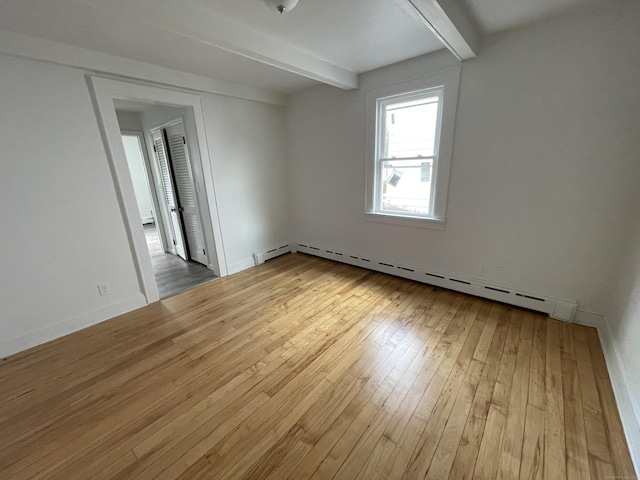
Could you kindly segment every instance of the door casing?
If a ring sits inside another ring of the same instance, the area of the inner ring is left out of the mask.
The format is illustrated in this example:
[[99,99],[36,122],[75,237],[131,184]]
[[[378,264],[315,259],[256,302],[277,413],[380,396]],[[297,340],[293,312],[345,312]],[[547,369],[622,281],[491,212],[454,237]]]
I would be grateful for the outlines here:
[[211,166],[201,99],[197,94],[133,83],[92,75],[88,77],[89,89],[97,116],[101,134],[114,181],[115,190],[120,205],[140,288],[148,303],[159,301],[159,295],[153,272],[142,225],[138,218],[139,214],[132,182],[129,172],[113,100],[124,100],[178,107],[186,107],[190,109],[195,127],[194,143],[199,151],[199,168],[202,173],[203,188],[202,195],[210,220],[211,236],[207,236],[207,248],[213,254],[209,256],[210,264],[207,266],[219,276],[226,276],[228,272],[216,195],[215,183]]

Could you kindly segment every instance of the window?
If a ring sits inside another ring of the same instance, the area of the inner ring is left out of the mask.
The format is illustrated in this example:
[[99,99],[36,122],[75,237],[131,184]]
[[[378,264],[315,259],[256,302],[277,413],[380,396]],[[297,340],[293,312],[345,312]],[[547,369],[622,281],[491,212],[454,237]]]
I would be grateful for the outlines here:
[[453,125],[457,96],[459,68],[413,81],[372,90],[368,94],[368,156],[367,163],[368,179],[367,208],[368,220],[431,228],[443,228],[453,136]]

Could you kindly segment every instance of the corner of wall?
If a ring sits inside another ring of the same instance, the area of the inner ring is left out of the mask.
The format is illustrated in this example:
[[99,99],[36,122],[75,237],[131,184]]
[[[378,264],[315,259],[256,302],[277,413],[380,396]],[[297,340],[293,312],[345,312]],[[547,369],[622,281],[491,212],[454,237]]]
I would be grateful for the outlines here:
[[602,315],[578,310],[575,317],[575,323],[593,327],[597,329],[618,409],[634,467],[637,475],[640,475],[640,408],[636,403],[633,395],[629,388],[630,383],[625,364],[609,328],[606,318]]

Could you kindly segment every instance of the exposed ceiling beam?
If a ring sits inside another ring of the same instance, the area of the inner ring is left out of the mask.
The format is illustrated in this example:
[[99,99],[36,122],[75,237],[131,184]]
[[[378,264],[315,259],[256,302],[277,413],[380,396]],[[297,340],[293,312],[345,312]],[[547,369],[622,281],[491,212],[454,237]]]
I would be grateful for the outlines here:
[[467,13],[456,0],[408,0],[431,30],[450,51],[454,55],[461,61],[477,57],[479,46],[479,35],[474,22]]
[[154,84],[251,100],[278,105],[287,105],[288,100],[286,95],[265,90],[222,81],[137,61],[43,39],[8,31],[0,28],[0,55],[4,54],[24,58],[28,58],[77,68],[105,75],[122,77]]
[[[212,10],[194,2],[189,2],[189,8],[184,8],[183,4],[174,0],[150,0],[134,2],[127,0],[112,0],[107,4],[111,10],[116,6],[123,14],[159,29],[171,32],[212,47],[232,52],[254,60],[334,86],[345,89],[354,89],[358,87],[358,77],[355,73],[297,49],[286,42],[280,41],[246,28],[230,19],[217,14]],[[103,0],[76,0],[82,3],[90,5],[98,9],[104,8]]]

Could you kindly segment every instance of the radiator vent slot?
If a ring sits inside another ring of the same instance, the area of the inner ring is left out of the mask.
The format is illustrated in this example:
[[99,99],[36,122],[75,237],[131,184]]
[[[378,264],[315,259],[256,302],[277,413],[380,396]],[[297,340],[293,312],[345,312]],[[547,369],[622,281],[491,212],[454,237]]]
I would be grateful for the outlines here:
[[300,247],[309,248],[307,245],[302,244],[298,244]]
[[397,268],[402,270],[411,272],[415,272],[415,270],[410,268],[399,266]]
[[319,248],[310,246],[311,247],[307,247],[313,250],[319,251],[320,250]]
[[330,254],[334,254],[334,252],[327,250],[325,250],[325,252]]
[[334,252],[334,254],[339,256],[343,256],[343,254],[338,252]]
[[510,293],[509,291],[497,288],[488,286],[483,287],[488,290],[499,292],[507,294],[511,294]]
[[365,258],[361,258],[362,261],[366,262],[370,262],[370,260]]
[[380,265],[381,265],[393,268],[394,266],[394,265],[386,263],[380,262],[377,263]]
[[456,279],[452,278],[449,278],[450,281],[459,283],[467,285],[471,285],[471,283],[466,281]]
[[350,256],[350,258],[358,260],[359,258],[355,256]]
[[546,300],[541,298],[528,295],[524,294],[516,293],[516,297],[517,296],[541,302],[545,302]]
[[270,253],[274,252],[278,250],[279,249],[275,248],[270,250],[269,250],[265,253]]
[[432,277],[441,279],[445,279],[445,277],[444,276],[430,273],[426,273],[426,275]]
[[290,248],[289,245],[284,245],[280,247],[279,246],[279,250],[286,249]]

